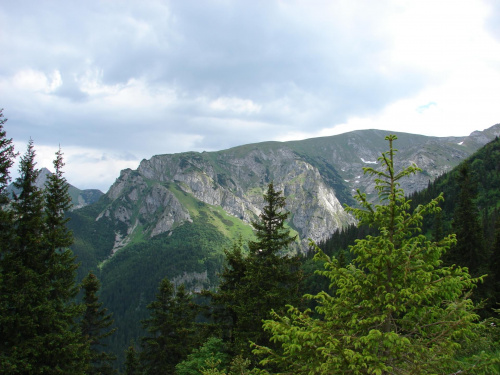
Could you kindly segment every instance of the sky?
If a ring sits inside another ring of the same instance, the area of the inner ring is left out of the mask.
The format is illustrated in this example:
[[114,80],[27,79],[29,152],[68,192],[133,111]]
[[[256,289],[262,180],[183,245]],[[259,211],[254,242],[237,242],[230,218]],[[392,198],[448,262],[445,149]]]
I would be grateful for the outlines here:
[[274,140],[285,141],[333,135],[355,130],[372,128],[436,136],[464,136],[500,123],[500,2],[495,0],[296,0],[203,0],[128,0],[53,1],[49,0],[1,0],[0,8],[0,107],[8,120],[4,127],[22,156],[29,140],[33,140],[37,154],[37,166],[51,169],[56,150],[61,147],[66,163],[64,169],[67,180],[79,189],[96,188],[106,192],[124,168],[136,169],[141,161],[154,155],[193,151],[215,151],[250,143]]

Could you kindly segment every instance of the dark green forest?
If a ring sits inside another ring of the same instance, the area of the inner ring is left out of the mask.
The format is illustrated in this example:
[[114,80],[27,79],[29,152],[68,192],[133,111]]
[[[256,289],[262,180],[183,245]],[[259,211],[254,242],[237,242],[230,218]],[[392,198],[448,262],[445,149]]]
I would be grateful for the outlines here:
[[[111,248],[115,240],[113,223],[106,219],[96,222],[95,218],[109,203],[105,195],[95,204],[71,212],[67,183],[63,175],[63,152],[55,154],[54,173],[43,190],[37,188],[36,148],[31,140],[21,161],[15,185],[19,192],[12,200],[6,192],[16,152],[3,127],[6,121],[0,111],[0,323],[1,335],[0,374],[77,374],[404,374],[449,373],[491,374],[500,372],[500,338],[498,312],[500,297],[499,267],[500,249],[500,142],[497,138],[447,174],[430,183],[427,189],[408,196],[398,187],[401,180],[420,171],[413,165],[401,171],[394,170],[398,137],[387,136],[388,150],[379,159],[384,170],[364,169],[376,181],[379,201],[373,204],[360,190],[348,209],[360,224],[344,228],[322,244],[311,243],[309,253],[300,255],[291,250],[296,239],[286,224],[290,214],[286,209],[286,198],[270,181],[264,194],[263,212],[252,224],[254,237],[229,240],[215,226],[203,206],[194,220],[151,239],[139,239],[111,256],[101,250]],[[175,277],[181,268],[201,277]],[[71,230],[77,228],[80,236],[73,238]]]

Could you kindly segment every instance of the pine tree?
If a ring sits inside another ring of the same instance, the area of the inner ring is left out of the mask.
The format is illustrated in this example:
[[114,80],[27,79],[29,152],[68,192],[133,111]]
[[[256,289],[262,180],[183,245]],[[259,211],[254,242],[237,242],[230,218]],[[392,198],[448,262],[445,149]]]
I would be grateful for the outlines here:
[[[71,254],[59,246],[68,246],[71,241],[57,242],[59,237],[51,234],[58,225],[49,226],[47,221],[51,209],[46,206],[43,191],[36,186],[38,171],[35,167],[35,151],[31,139],[26,153],[20,160],[20,177],[13,183],[20,193],[13,198],[12,211],[14,216],[13,229],[13,239],[1,258],[2,280],[1,288],[2,300],[2,310],[0,315],[1,357],[1,368],[7,373],[14,374],[19,373],[42,374],[62,373],[83,374],[86,368],[86,357],[88,348],[79,331],[75,322],[80,310],[72,301],[76,293],[74,286],[74,274],[75,268]],[[49,189],[47,196],[49,200],[53,198],[54,191]],[[63,228],[58,228],[59,232],[64,232]],[[55,240],[54,244],[50,243],[49,239]]]
[[249,242],[250,253],[263,258],[267,256],[278,256],[280,252],[287,249],[290,244],[294,242],[296,237],[291,237],[289,229],[285,228],[285,222],[291,214],[285,210],[286,200],[281,191],[276,191],[272,182],[268,185],[267,191],[264,196],[265,205],[258,220],[251,222],[258,241],[253,241]]
[[142,322],[149,336],[142,338],[142,351],[140,355],[140,362],[147,374],[175,374],[175,366],[186,358],[197,341],[197,335],[195,321],[199,308],[192,301],[191,297],[182,284],[175,292],[174,285],[166,278],[161,281],[155,301],[147,306],[150,311],[150,317]]
[[36,271],[41,275],[45,272],[45,257],[46,253],[43,249],[43,245],[42,241],[44,233],[44,200],[43,191],[36,184],[39,174],[39,170],[35,168],[36,166],[35,158],[36,154],[32,140],[30,139],[26,153],[21,158],[19,169],[20,175],[18,179],[14,182],[14,187],[21,192],[14,195],[13,209],[16,221],[16,237],[15,250],[18,257],[22,260],[24,265]]
[[474,200],[477,196],[476,185],[471,177],[468,164],[464,162],[459,171],[459,175],[460,191],[453,219],[452,227],[457,237],[457,244],[451,248],[445,259],[448,264],[455,264],[468,267],[471,275],[476,277],[485,272],[488,258],[484,244],[483,229],[479,217],[479,212]]
[[140,364],[138,356],[138,354],[133,343],[132,342],[128,348],[127,347],[125,358],[125,375],[141,375],[142,373],[140,369]]
[[299,304],[300,298],[299,290],[302,278],[302,273],[300,267],[300,261],[298,256],[289,254],[289,246],[294,242],[296,237],[290,235],[290,229],[285,227],[285,222],[291,214],[285,210],[286,201],[281,191],[276,191],[271,181],[264,197],[265,205],[258,221],[252,222],[257,240],[249,243],[249,251],[247,270],[245,277],[247,288],[244,309],[240,317],[240,325],[238,332],[242,340],[264,345],[271,345],[268,333],[263,331],[261,327],[262,320],[269,318],[272,310],[281,313],[285,312],[287,303]]
[[116,374],[116,370],[113,369],[112,363],[117,357],[103,350],[106,346],[104,340],[115,332],[117,328],[111,328],[113,322],[112,315],[108,313],[107,309],[102,307],[102,302],[99,302],[98,295],[100,284],[98,278],[90,271],[82,282],[84,293],[83,299],[85,310],[80,324],[82,333],[86,339],[90,346],[89,369],[87,374],[92,375],[103,374]]
[[241,237],[235,241],[230,249],[224,249],[225,261],[222,272],[219,274],[220,282],[216,292],[208,291],[203,291],[202,294],[209,297],[211,307],[210,316],[221,329],[223,338],[230,342],[234,349],[234,344],[233,328],[238,325],[239,306],[249,292],[243,289],[243,281],[247,271],[247,264],[243,249],[243,245]]
[[423,217],[438,212],[442,195],[410,212],[410,205],[399,185],[401,179],[418,171],[417,166],[411,166],[398,173],[394,170],[394,136],[388,136],[389,149],[379,160],[384,169],[363,168],[365,172],[374,176],[381,204],[373,206],[360,191],[356,196],[361,208],[348,208],[363,223],[378,229],[378,234],[359,240],[349,249],[355,257],[349,265],[341,267],[337,259],[318,253],[316,258],[325,260],[325,270],[320,272],[331,282],[331,289],[308,297],[318,303],[316,310],[320,318],[313,317],[310,310],[303,311],[290,305],[287,315],[275,314],[273,319],[264,322],[264,328],[272,334],[272,339],[282,346],[283,352],[257,346],[255,353],[266,355],[263,364],[274,363],[286,369],[283,373],[306,374],[403,374],[452,373],[474,367],[474,373],[494,373],[499,367],[493,367],[487,358],[474,358],[474,365],[456,356],[463,341],[474,339],[483,327],[478,323],[469,292],[479,280],[471,278],[466,269],[459,267],[441,267],[440,257],[455,243],[455,235],[449,235],[438,242],[430,241],[420,233]]
[[3,109],[0,109],[0,338],[0,367],[8,368],[15,365],[10,357],[10,341],[2,339],[9,330],[7,325],[14,321],[12,314],[13,292],[6,287],[13,275],[13,270],[7,265],[7,260],[12,249],[13,238],[14,234],[13,229],[13,220],[12,211],[8,208],[9,200],[6,189],[10,181],[10,169],[14,161],[15,156],[12,140],[6,137],[6,132],[3,127],[7,120],[3,115]]
[[10,212],[6,207],[9,202],[9,199],[7,195],[6,190],[10,182],[10,169],[14,162],[15,154],[12,138],[6,138],[6,132],[4,129],[4,125],[8,119],[4,119],[3,109],[0,109],[0,251],[2,251],[3,247],[10,242],[8,238],[12,228],[12,218]]
[[249,253],[246,257],[243,252],[241,241],[234,244],[233,249],[226,252],[226,264],[221,276],[221,282],[217,291],[211,294],[213,306],[223,306],[221,315],[228,324],[231,349],[233,355],[242,355],[247,358],[252,356],[250,342],[269,345],[269,335],[262,330],[261,325],[262,320],[270,317],[271,309],[283,312],[287,303],[298,303],[300,296],[298,292],[302,275],[298,256],[291,256],[287,253],[289,245],[296,239],[290,235],[290,230],[284,226],[289,214],[285,209],[285,199],[280,191],[275,190],[271,182],[264,197],[265,205],[258,220],[252,222],[257,240],[248,243]]
[[494,239],[492,243],[489,262],[491,279],[489,281],[491,288],[493,292],[492,301],[491,305],[495,307],[500,306],[500,216],[498,216],[495,224],[495,234]]

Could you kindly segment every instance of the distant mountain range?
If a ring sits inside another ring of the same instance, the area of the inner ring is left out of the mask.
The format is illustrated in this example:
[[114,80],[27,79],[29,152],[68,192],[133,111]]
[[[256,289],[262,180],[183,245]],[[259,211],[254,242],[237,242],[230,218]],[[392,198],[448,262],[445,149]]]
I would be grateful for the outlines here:
[[[73,206],[72,209],[77,209],[93,203],[97,202],[104,193],[97,189],[90,189],[80,190],[69,183],[69,193],[71,197]],[[52,173],[51,171],[46,168],[41,168],[39,175],[37,179],[36,186],[43,189],[48,178]],[[10,184],[7,190],[10,194],[14,193],[18,193],[15,188],[13,184]]]
[[[190,206],[185,197],[223,210],[226,214],[247,224],[258,216],[263,202],[262,196],[267,184],[271,181],[283,192],[287,199],[287,208],[291,213],[290,225],[299,235],[304,245],[308,238],[318,241],[327,237],[338,228],[353,221],[345,212],[342,205],[346,203],[351,204],[353,192],[358,188],[370,197],[374,197],[374,183],[361,171],[364,166],[376,166],[378,156],[387,149],[387,143],[384,139],[389,132],[376,130],[362,130],[334,136],[289,142],[269,142],[246,145],[218,152],[187,153],[158,155],[141,162],[137,170],[125,169],[106,195],[110,202],[97,218],[110,217],[116,226],[116,240],[110,254],[125,246],[138,236],[146,239],[171,231],[196,216],[196,209]],[[438,176],[448,171],[483,145],[500,134],[500,123],[482,132],[475,132],[465,137],[431,137],[402,133],[395,133],[398,137],[396,147],[400,150],[397,159],[401,166],[414,163],[422,169],[421,173],[403,183],[402,188],[408,193],[423,189]]]
[[371,199],[375,197],[373,180],[363,174],[363,167],[377,167],[380,154],[388,150],[387,135],[397,134],[397,169],[414,162],[423,171],[402,183],[405,193],[421,190],[437,177],[449,171],[481,147],[500,135],[500,123],[488,129],[462,137],[435,137],[375,130],[356,131],[334,136],[287,142],[268,142],[245,145],[217,152],[191,152],[157,155],[142,161],[136,170],[124,169],[110,189],[95,202],[70,213],[70,225],[75,237],[73,249],[81,265],[79,271],[80,279],[90,268],[98,273],[102,283],[102,300],[113,313],[119,330],[111,345],[119,355],[128,343],[142,334],[139,321],[147,317],[147,304],[153,300],[159,282],[166,276],[176,285],[183,283],[191,290],[214,287],[218,283],[217,274],[224,261],[223,249],[239,238],[245,242],[254,237],[250,223],[258,217],[264,204],[263,195],[269,182],[273,181],[276,189],[283,191],[291,215],[288,225],[298,236],[295,251],[307,251],[309,238],[319,241],[329,238],[336,230],[355,221],[344,209],[343,204],[354,204],[353,194],[357,188]]

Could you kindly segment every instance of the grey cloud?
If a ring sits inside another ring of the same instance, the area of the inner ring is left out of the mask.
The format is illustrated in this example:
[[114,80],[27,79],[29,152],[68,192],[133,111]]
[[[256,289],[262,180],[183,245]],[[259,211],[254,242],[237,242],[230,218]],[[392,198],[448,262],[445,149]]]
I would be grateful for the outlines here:
[[[22,92],[11,92],[2,104],[6,114],[16,125],[11,135],[26,141],[31,135],[39,144],[61,143],[65,145],[110,150],[124,160],[133,160],[161,153],[223,149],[246,143],[274,139],[290,132],[311,132],[343,122],[349,117],[375,114],[393,100],[414,94],[422,88],[425,78],[424,73],[392,66],[385,53],[392,47],[379,35],[378,27],[388,2],[373,4],[369,15],[358,6],[348,20],[334,14],[321,17],[321,7],[331,6],[332,2],[218,1],[89,1],[85,2],[6,0],[0,6],[0,21],[10,38],[0,39],[3,54],[0,63],[0,79],[8,80],[20,69],[32,69],[50,76],[55,70],[61,74],[62,85],[47,95],[53,102],[46,101],[43,92],[24,99]],[[144,104],[141,97],[125,106],[113,102],[113,94],[102,92],[95,94],[84,92],[83,83],[90,71],[98,83],[122,90],[132,79],[140,82],[152,101]],[[214,108],[211,103],[221,98],[249,101],[259,109],[249,111]],[[172,90],[174,99],[163,102],[154,95],[163,90]],[[264,123],[267,130],[256,132]],[[119,154],[125,148],[131,155]],[[381,65],[390,70],[384,74]],[[356,27],[344,27],[351,22]]]

